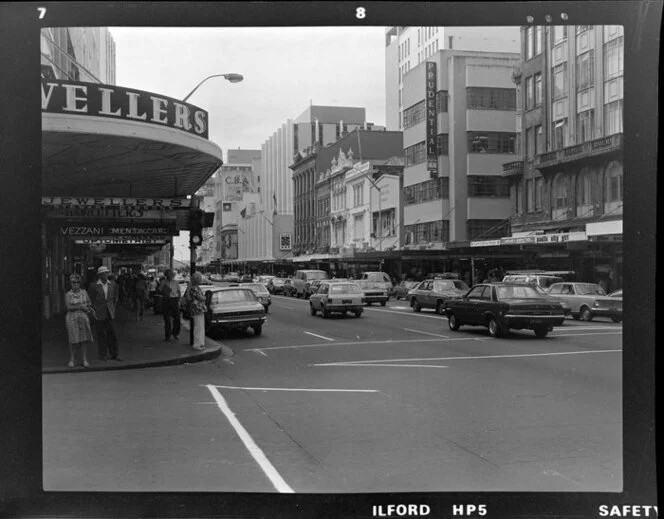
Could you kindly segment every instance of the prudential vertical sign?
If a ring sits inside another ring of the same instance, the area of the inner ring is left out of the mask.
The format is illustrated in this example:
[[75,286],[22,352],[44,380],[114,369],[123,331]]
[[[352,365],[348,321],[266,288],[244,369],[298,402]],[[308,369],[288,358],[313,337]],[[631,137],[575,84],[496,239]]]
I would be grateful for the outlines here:
[[426,63],[426,137],[427,159],[427,168],[431,178],[437,178],[438,174],[438,165],[436,140],[437,134],[437,116],[436,103],[437,81],[437,63],[428,61]]

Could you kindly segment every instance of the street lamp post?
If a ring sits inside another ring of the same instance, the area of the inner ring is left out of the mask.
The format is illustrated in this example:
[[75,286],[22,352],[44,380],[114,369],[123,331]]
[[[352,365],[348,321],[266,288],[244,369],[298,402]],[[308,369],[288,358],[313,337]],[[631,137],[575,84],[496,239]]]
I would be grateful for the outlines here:
[[183,100],[185,103],[191,96],[203,83],[212,78],[219,77],[223,77],[227,80],[232,83],[237,83],[242,81],[244,77],[240,74],[234,73],[230,73],[226,74],[218,74],[209,76],[204,79],[198,84],[194,88]]

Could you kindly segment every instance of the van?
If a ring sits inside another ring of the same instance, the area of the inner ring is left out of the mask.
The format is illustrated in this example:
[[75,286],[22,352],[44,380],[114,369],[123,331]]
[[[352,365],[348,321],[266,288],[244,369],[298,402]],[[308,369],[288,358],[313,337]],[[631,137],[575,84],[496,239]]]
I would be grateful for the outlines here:
[[310,287],[311,281],[316,280],[325,280],[329,278],[326,272],[321,270],[300,270],[296,271],[292,281],[293,290],[295,293],[297,298],[303,297],[307,298],[311,295],[309,291]]

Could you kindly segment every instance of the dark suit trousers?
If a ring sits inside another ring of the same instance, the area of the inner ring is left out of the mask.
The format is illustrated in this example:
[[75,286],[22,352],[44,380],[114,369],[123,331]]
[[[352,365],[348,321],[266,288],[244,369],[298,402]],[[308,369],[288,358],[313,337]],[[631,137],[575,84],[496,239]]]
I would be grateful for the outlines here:
[[108,317],[107,319],[95,321],[98,341],[98,346],[99,356],[102,357],[108,355],[112,358],[116,358],[119,353],[117,338],[114,326],[114,321]]
[[165,328],[165,338],[167,339],[172,335],[180,335],[181,323],[179,305],[179,299],[175,298],[165,297],[163,304],[163,316]]

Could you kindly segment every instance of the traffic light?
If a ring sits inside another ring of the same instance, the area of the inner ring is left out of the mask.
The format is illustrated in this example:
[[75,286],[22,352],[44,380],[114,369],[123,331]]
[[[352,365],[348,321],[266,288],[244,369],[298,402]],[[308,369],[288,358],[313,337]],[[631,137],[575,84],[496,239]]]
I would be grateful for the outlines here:
[[190,235],[190,246],[195,247],[201,245],[203,237],[202,236],[202,231],[204,224],[204,219],[205,215],[204,210],[197,208],[191,210],[190,215],[189,229]]

